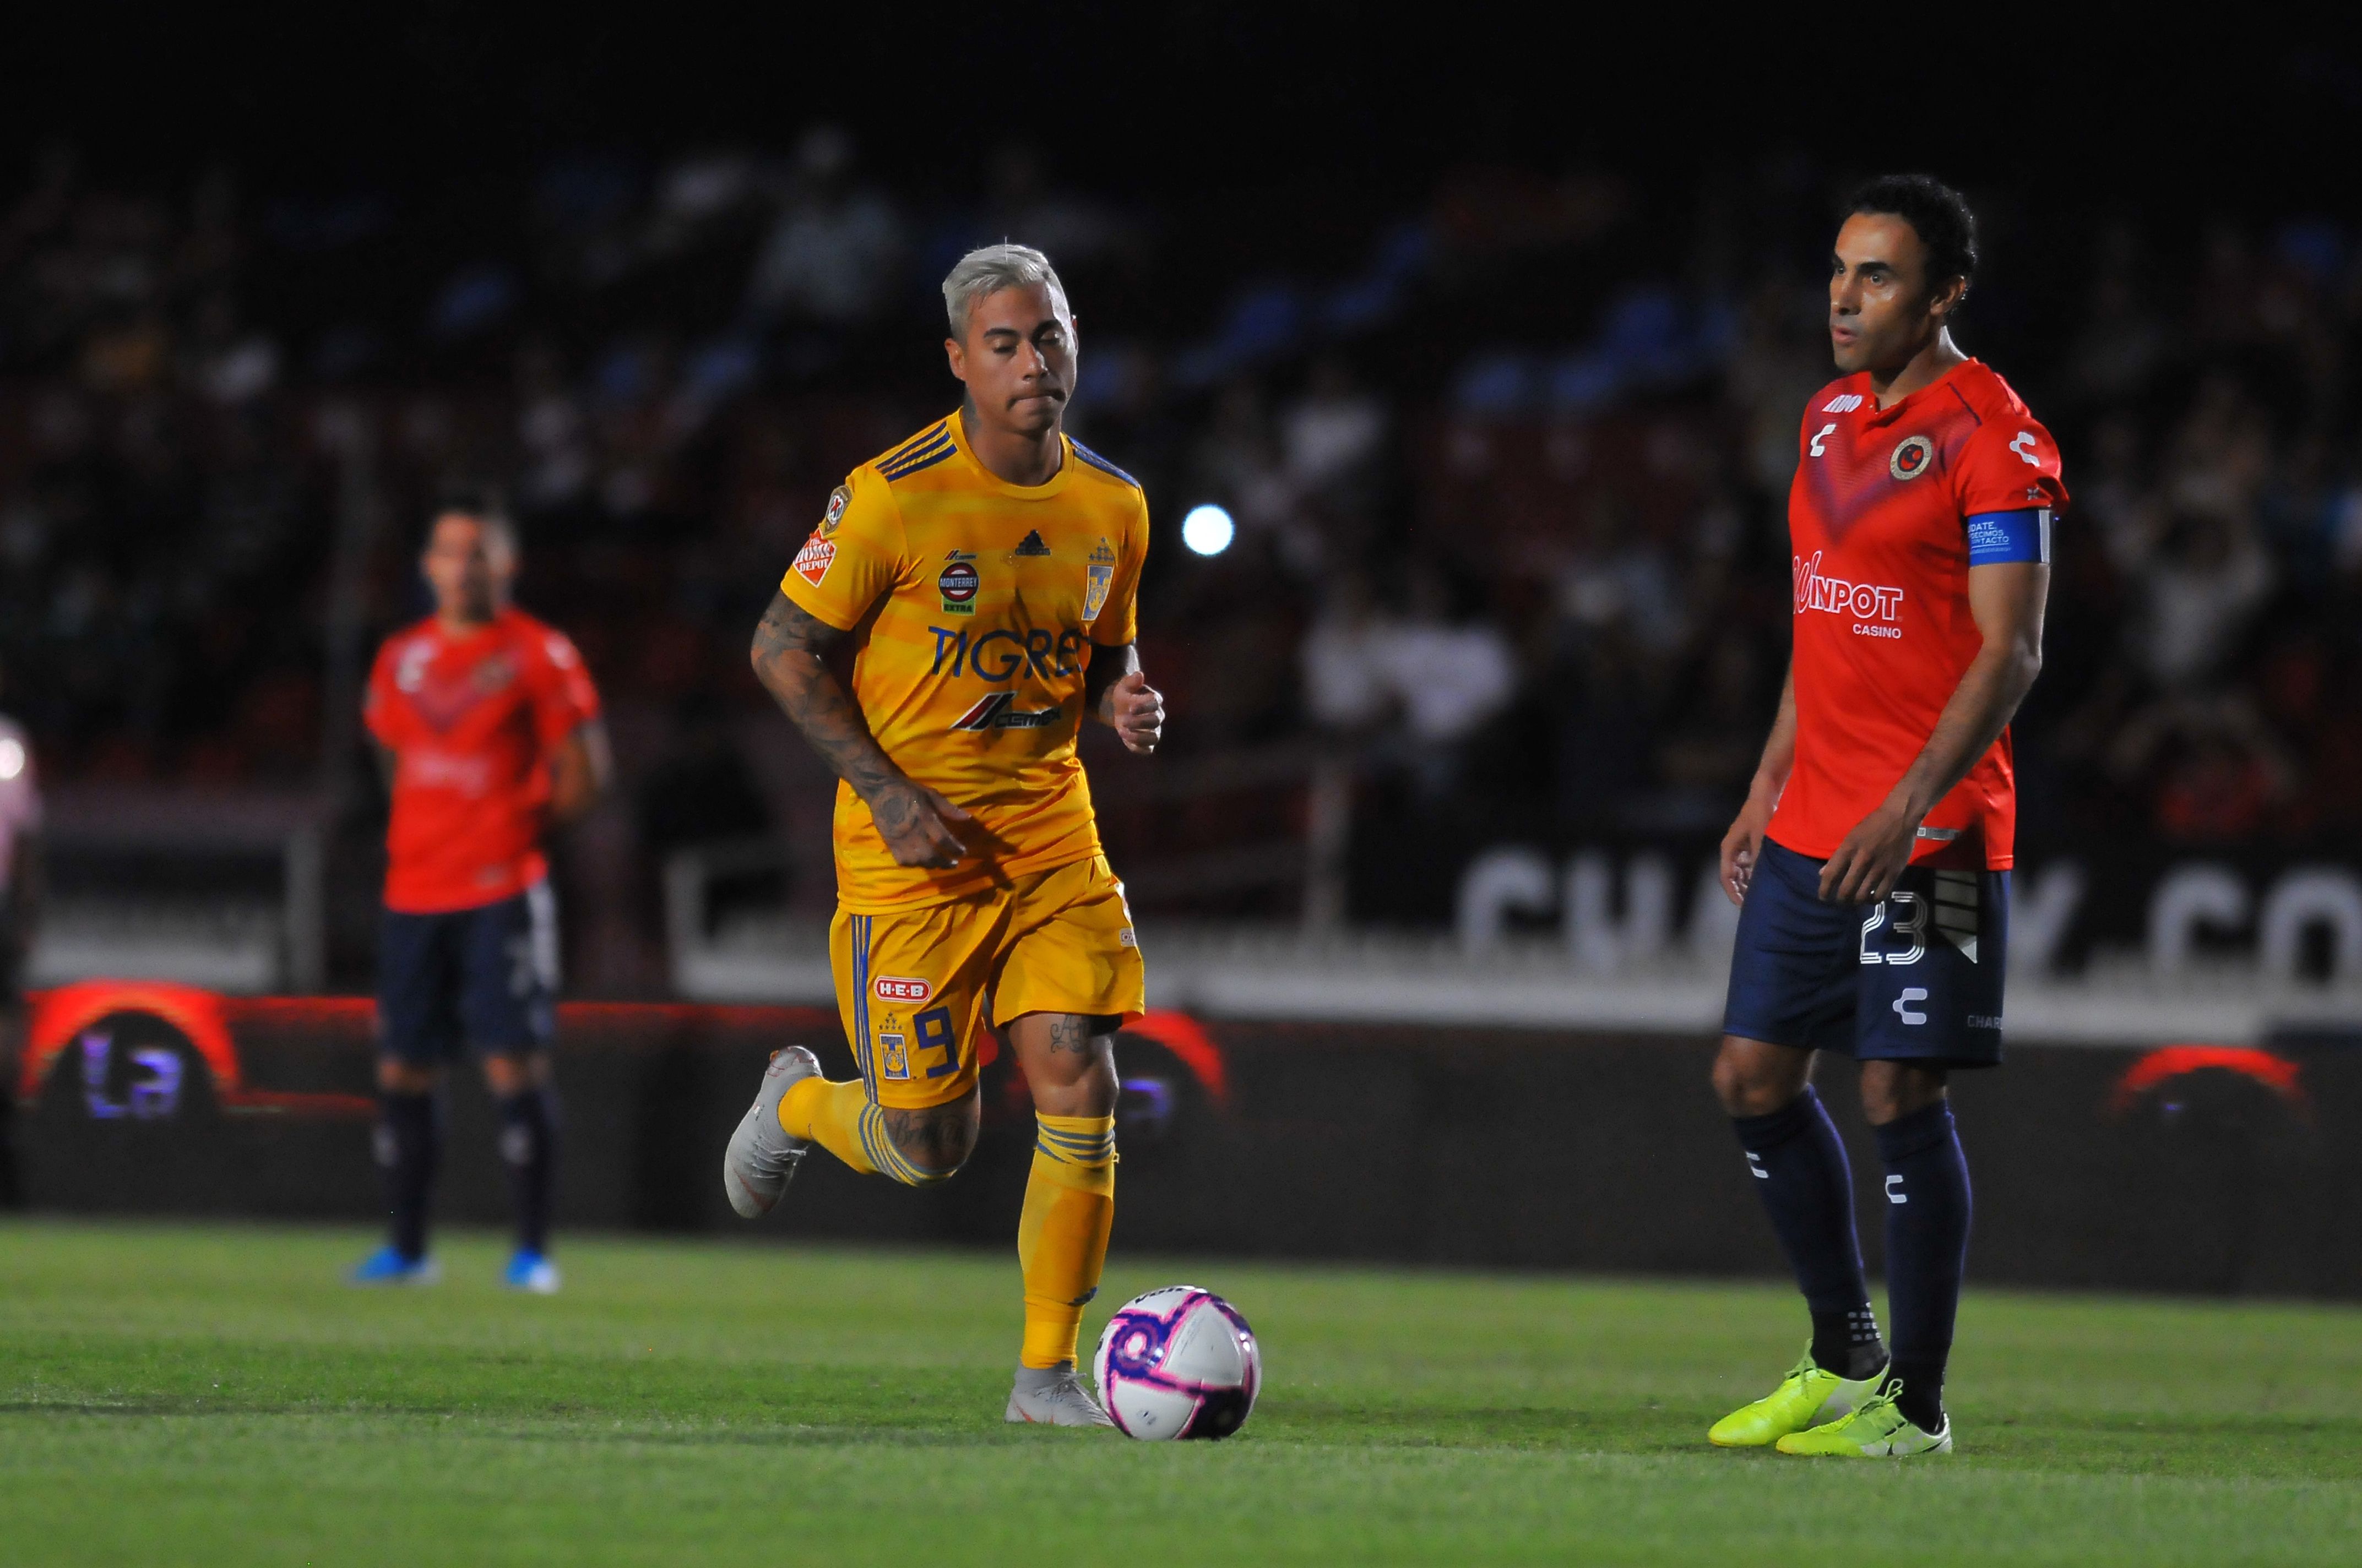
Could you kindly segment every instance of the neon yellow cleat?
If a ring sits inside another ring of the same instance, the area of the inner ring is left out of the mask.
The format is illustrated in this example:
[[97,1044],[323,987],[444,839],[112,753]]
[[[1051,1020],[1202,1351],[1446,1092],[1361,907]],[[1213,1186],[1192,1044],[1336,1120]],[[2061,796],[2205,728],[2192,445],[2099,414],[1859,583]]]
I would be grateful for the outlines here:
[[1765,1447],[1821,1422],[1839,1420],[1872,1394],[1884,1373],[1859,1380],[1847,1379],[1818,1367],[1808,1350],[1772,1393],[1726,1416],[1709,1430],[1709,1442],[1727,1447]]
[[1910,1456],[1953,1452],[1953,1440],[1948,1413],[1939,1429],[1931,1434],[1903,1416],[1894,1400],[1902,1386],[1899,1380],[1891,1379],[1850,1414],[1778,1440],[1777,1450],[1787,1454],[1865,1458]]

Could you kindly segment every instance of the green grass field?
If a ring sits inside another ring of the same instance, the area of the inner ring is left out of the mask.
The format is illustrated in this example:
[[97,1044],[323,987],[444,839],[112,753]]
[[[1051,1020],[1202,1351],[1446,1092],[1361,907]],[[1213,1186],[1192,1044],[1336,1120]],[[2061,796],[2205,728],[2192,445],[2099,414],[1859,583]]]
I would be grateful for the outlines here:
[[1015,1340],[1014,1262],[996,1256],[567,1238],[564,1295],[520,1299],[496,1289],[497,1239],[462,1234],[442,1247],[448,1280],[434,1291],[365,1294],[335,1282],[371,1240],[358,1231],[10,1223],[0,1227],[0,1562],[52,1563],[807,1563],[1388,1562],[2356,1563],[2362,1551],[2362,1311],[1976,1292],[1967,1306],[1952,1401],[1961,1453],[1899,1465],[1801,1461],[1705,1448],[1705,1426],[1786,1368],[1801,1340],[1800,1313],[1783,1288],[1120,1260],[1101,1301],[1184,1278],[1221,1289],[1250,1315],[1266,1344],[1267,1391],[1245,1432],[1225,1444],[1136,1444],[1113,1434],[1006,1428],[998,1420]]

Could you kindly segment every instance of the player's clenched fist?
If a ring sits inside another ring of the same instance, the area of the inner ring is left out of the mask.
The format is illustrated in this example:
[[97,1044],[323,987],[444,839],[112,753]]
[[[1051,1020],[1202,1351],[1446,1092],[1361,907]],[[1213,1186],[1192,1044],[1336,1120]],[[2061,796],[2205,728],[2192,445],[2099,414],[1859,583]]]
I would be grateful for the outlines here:
[[1160,741],[1164,715],[1163,695],[1148,685],[1142,673],[1135,669],[1122,677],[1109,691],[1109,721],[1127,749],[1138,754],[1152,754]]
[[868,803],[877,829],[899,865],[952,868],[959,864],[966,850],[953,825],[970,821],[970,815],[933,789],[903,779],[881,787]]

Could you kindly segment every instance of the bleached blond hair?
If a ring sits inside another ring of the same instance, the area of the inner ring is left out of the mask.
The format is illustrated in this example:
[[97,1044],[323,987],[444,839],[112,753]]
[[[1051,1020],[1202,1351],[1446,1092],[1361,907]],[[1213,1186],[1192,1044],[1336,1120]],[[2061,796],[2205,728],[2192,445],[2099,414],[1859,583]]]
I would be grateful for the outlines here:
[[942,285],[951,335],[964,343],[975,302],[1004,289],[1043,287],[1050,293],[1054,313],[1071,330],[1072,317],[1065,291],[1047,256],[1036,248],[1010,242],[975,248],[961,258],[945,277]]

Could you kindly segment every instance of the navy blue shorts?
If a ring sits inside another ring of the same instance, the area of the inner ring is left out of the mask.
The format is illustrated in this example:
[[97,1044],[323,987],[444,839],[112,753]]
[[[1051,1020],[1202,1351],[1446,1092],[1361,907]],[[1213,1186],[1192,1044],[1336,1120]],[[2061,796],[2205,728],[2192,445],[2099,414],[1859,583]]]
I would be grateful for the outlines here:
[[463,1053],[514,1054],[546,1047],[553,1037],[557,959],[554,901],[546,883],[538,883],[513,898],[472,909],[432,914],[382,912],[378,998],[381,1051],[414,1066],[430,1066]]
[[1860,1059],[1901,1059],[1964,1066],[2000,1064],[2010,872],[1907,868],[1886,902],[1876,905],[1825,905],[1816,894],[1823,861],[1798,853],[1765,839],[1738,917],[1723,1033],[1795,1048],[1836,1050]]

